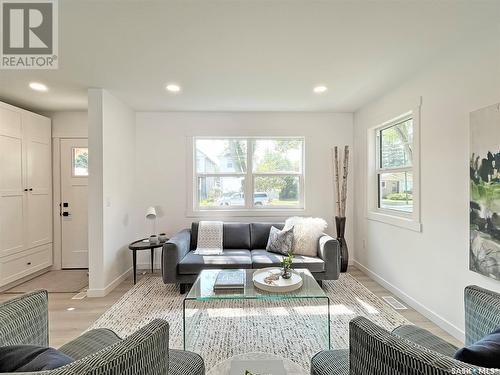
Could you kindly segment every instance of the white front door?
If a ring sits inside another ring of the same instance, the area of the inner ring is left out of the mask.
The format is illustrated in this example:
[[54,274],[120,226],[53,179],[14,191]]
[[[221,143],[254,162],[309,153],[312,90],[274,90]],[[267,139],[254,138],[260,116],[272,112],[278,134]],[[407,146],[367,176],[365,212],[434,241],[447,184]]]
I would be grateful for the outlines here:
[[88,268],[88,139],[61,139],[61,153],[60,157],[61,163],[61,196],[62,268]]

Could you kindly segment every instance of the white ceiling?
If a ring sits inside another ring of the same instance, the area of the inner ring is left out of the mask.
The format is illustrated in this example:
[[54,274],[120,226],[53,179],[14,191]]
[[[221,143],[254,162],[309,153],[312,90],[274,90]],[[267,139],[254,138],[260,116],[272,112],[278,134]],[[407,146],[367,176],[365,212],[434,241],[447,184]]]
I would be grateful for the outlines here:
[[[431,61],[465,40],[470,40],[500,24],[500,0],[370,1],[322,1],[208,0],[190,1],[59,0],[60,26],[59,70],[0,71],[0,99],[37,110],[47,111],[85,109],[87,105],[87,87],[101,87],[109,90],[136,110],[223,111],[353,111],[397,84]],[[40,81],[51,87],[47,93],[32,92],[28,87],[29,81]],[[165,84],[170,82],[181,84],[182,92],[174,95],[165,91]],[[329,89],[324,95],[312,94],[313,85],[326,84]]]

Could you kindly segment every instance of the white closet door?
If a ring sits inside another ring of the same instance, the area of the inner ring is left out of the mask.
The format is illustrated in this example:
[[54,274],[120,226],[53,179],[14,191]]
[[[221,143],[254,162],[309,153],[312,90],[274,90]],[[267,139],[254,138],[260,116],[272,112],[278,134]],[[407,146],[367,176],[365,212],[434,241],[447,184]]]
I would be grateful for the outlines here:
[[26,151],[27,169],[28,206],[27,229],[27,247],[33,247],[52,242],[52,225],[51,168],[51,126],[50,119],[40,116],[29,114],[23,114],[23,126]]
[[23,159],[24,148],[23,141],[23,131],[21,123],[21,114],[4,108],[0,108],[0,218],[0,256],[6,256],[20,251],[26,248],[25,227],[27,211],[27,192],[24,191],[25,187],[24,180],[25,182]]

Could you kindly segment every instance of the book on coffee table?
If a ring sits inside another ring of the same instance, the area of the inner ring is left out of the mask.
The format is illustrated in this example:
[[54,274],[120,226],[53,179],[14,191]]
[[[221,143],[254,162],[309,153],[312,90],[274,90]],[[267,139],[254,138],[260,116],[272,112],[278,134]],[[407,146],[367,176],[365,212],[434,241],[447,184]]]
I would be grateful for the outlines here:
[[283,360],[232,360],[229,375],[246,375],[250,374],[255,375],[286,375],[285,369],[284,365]]
[[244,289],[246,274],[244,270],[223,270],[218,273],[214,285],[214,291],[219,292],[232,292],[245,290]]

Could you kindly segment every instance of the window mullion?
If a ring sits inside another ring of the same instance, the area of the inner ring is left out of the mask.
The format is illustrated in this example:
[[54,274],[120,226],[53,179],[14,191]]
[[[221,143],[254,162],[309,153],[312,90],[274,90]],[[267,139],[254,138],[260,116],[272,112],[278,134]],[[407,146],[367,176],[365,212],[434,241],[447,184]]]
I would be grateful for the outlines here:
[[245,207],[248,209],[253,207],[253,163],[254,141],[251,139],[247,139],[247,172],[245,180]]

